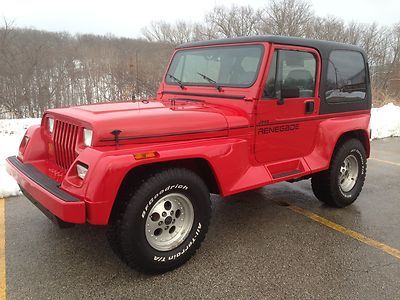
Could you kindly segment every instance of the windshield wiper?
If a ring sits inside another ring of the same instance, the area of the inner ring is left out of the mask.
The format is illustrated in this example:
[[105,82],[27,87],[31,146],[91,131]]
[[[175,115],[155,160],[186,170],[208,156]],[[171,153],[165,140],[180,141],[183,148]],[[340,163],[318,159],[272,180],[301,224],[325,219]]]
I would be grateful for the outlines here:
[[172,79],[177,82],[181,89],[184,89],[184,86],[181,80],[174,76],[168,73],[167,75]]
[[214,80],[207,76],[199,72],[196,73],[202,77],[202,78],[206,80],[210,83],[211,83],[215,86],[218,91],[221,91],[222,90],[220,85]]

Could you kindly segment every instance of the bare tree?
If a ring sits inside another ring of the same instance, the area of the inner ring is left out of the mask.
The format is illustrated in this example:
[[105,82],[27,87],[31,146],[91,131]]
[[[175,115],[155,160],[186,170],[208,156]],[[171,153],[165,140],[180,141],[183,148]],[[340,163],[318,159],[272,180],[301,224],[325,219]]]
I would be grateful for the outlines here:
[[261,18],[261,11],[256,10],[249,6],[239,6],[234,5],[228,9],[223,6],[217,6],[209,13],[205,17],[206,22],[210,28],[214,30],[216,36],[228,38],[232,37],[253,35],[252,34],[257,34],[258,24]]
[[304,0],[272,0],[262,11],[248,6],[215,7],[206,14],[202,23],[180,22],[168,23],[163,21],[153,22],[142,30],[144,39],[134,39],[120,38],[110,35],[105,36],[89,35],[71,35],[67,33],[53,33],[37,30],[16,28],[12,22],[5,20],[0,25],[0,117],[40,117],[47,108],[119,100],[131,100],[154,95],[175,45],[190,41],[261,34],[276,34],[330,40],[358,45],[364,48],[368,55],[375,103],[380,104],[400,97],[400,23],[389,27],[379,26],[375,23],[364,24],[355,22],[348,23],[337,17],[318,17],[313,14],[311,3]]
[[163,21],[152,21],[149,26],[142,29],[142,33],[147,40],[151,42],[158,41],[169,41],[169,38],[171,30],[171,25]]
[[197,24],[193,24],[182,21],[179,21],[172,25],[167,23],[163,21],[157,22],[152,22],[149,27],[142,28],[142,33],[147,40],[151,42],[157,41],[158,42],[168,42],[176,45],[184,43],[191,41],[195,38],[195,28],[199,28]]
[[0,29],[0,117],[39,117],[47,108],[106,101],[125,100],[142,97],[149,97],[154,95],[166,64],[173,48],[170,43],[148,42],[141,40],[123,39],[110,36],[79,35],[73,36],[63,33],[52,33],[35,30],[11,28],[8,24]]
[[315,17],[310,26],[306,32],[305,36],[317,39],[330,40],[339,42],[343,42],[345,38],[345,25],[343,20],[333,17],[329,17],[325,18]]
[[270,34],[301,37],[306,36],[314,18],[314,14],[311,8],[311,3],[301,0],[272,0],[263,11],[263,15],[262,22],[260,26],[260,32]]

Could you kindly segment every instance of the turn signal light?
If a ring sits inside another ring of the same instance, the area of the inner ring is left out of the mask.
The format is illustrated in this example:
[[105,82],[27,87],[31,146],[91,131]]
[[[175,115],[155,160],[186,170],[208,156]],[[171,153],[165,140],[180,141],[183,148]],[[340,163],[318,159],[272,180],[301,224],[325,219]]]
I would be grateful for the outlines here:
[[29,137],[25,135],[22,140],[20,144],[20,148],[24,148],[23,149],[27,146],[29,139]]
[[19,151],[22,155],[24,153],[27,145],[29,141],[29,137],[25,135],[22,140],[19,147]]
[[152,151],[154,152],[150,152],[138,153],[134,154],[134,158],[137,160],[140,160],[145,159],[158,157],[158,152]]
[[87,174],[88,170],[88,166],[84,164],[79,162],[78,164],[77,162],[76,169],[78,177],[82,179],[83,180],[84,180]]

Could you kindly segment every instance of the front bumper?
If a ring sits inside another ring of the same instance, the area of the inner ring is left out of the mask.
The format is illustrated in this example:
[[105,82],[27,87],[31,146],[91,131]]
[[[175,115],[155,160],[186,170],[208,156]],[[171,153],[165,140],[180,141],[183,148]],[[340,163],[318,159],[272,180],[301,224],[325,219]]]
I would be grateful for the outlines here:
[[7,165],[7,172],[17,181],[20,186],[22,191],[32,203],[39,207],[47,216],[58,221],[58,219],[64,222],[79,224],[85,223],[86,218],[85,209],[85,202],[76,198],[59,188],[59,183],[42,173],[31,164],[24,164],[16,156],[12,156],[6,159]]

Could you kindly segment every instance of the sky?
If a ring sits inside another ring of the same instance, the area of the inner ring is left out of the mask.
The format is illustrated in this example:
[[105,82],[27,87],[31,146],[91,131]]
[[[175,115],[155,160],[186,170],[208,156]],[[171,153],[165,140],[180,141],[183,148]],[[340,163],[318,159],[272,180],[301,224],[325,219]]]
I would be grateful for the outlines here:
[[[65,31],[73,33],[111,34],[122,37],[141,37],[141,29],[153,21],[161,21],[174,22],[180,20],[196,22],[204,21],[204,15],[216,5],[230,6],[234,4],[241,5],[249,5],[255,8],[261,8],[267,4],[269,0],[249,0],[245,1],[231,0],[139,0],[114,0],[110,1],[96,0],[0,0],[0,17],[13,22],[15,27],[26,27],[50,31]],[[317,16],[336,16],[348,21],[356,21],[366,23],[376,22],[381,25],[391,25],[400,21],[400,0],[310,0]]]

